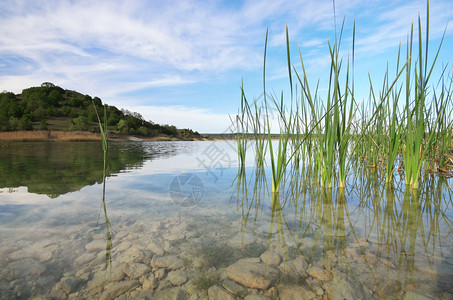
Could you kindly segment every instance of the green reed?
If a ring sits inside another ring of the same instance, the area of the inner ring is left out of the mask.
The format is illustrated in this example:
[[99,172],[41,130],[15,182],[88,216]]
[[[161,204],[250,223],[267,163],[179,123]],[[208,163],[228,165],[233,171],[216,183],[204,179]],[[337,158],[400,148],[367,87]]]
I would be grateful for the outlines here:
[[[442,45],[445,33],[438,48],[437,52],[433,61],[429,66],[428,61],[429,39],[429,0],[427,6],[427,16],[425,49],[423,49],[421,20],[419,15],[418,22],[418,57],[416,62],[412,65],[413,29],[412,24],[410,38],[407,43],[407,58],[409,63],[406,69],[406,129],[405,147],[406,149],[404,156],[405,172],[405,182],[413,188],[417,190],[420,173],[432,141],[435,135],[435,130],[428,131],[430,128],[430,119],[432,111],[428,109],[427,100],[428,102],[429,87],[428,83],[432,73]],[[444,107],[437,107],[437,116],[431,128],[435,128],[442,117],[443,113]],[[414,76],[413,89],[411,88],[412,80],[412,76]],[[414,70],[412,74],[411,70],[412,66]]]
[[[371,168],[376,169],[382,178],[389,186],[392,182],[397,161],[403,161],[398,170],[404,170],[405,181],[410,188],[417,189],[422,168],[426,175],[431,165],[437,163],[441,171],[451,150],[452,124],[452,82],[445,82],[445,67],[441,77],[440,93],[433,87],[432,93],[429,82],[443,42],[443,36],[432,63],[428,63],[429,37],[429,1],[427,12],[426,36],[423,40],[420,15],[418,19],[418,54],[413,54],[414,36],[413,24],[407,40],[406,55],[401,54],[401,43],[398,49],[395,76],[391,79],[387,68],[381,85],[377,91],[369,75],[369,101],[356,101],[354,90],[355,23],[352,34],[352,57],[344,61],[340,54],[344,22],[332,45],[329,41],[330,67],[327,93],[323,99],[319,91],[319,81],[315,86],[311,86],[300,47],[299,51],[301,72],[291,62],[288,26],[286,30],[286,39],[288,74],[291,96],[289,100],[284,98],[283,92],[279,95],[266,93],[266,59],[268,32],[265,39],[263,78],[263,97],[261,102],[255,100],[253,105],[248,102],[242,85],[241,110],[237,117],[241,124],[242,134],[238,136],[238,152],[241,162],[246,140],[251,132],[255,141],[255,180],[260,182],[259,190],[266,185],[265,178],[266,156],[269,160],[272,183],[272,192],[278,193],[286,181],[291,178],[289,186],[294,194],[300,185],[293,180],[301,180],[299,174],[306,171],[306,164],[314,170],[320,186],[345,188],[350,163],[359,157]],[[278,141],[272,142],[271,114],[273,110],[274,123],[278,123]],[[295,100],[293,96],[293,83],[297,83]],[[301,92],[297,95],[298,86]],[[297,80],[293,82],[293,74]]]
[[[332,46],[329,41],[329,49],[331,61],[326,106],[319,104],[318,89],[317,86],[314,95],[309,85],[308,75],[305,69],[303,58],[299,48],[299,51],[302,69],[302,76],[294,69],[300,84],[303,94],[301,100],[308,103],[315,124],[314,129],[317,136],[314,143],[315,147],[315,162],[319,175],[319,179],[322,186],[333,187],[337,171],[338,187],[345,188],[348,160],[348,152],[352,136],[353,120],[358,107],[355,103],[354,94],[353,77],[351,72],[349,58],[346,64],[346,72],[344,78],[341,75],[343,62],[339,55],[343,25],[339,37]],[[352,54],[352,65],[354,62],[355,24],[354,24]],[[344,80],[344,86],[340,85],[343,78]]]
[[102,200],[102,204],[104,213],[104,217],[106,226],[106,236],[107,240],[106,247],[106,266],[112,266],[112,259],[111,255],[112,243],[111,228],[111,224],[108,217],[105,199],[106,176],[107,166],[108,144],[107,117],[106,107],[104,105],[104,119],[103,126],[95,105],[93,101],[94,109],[97,117],[100,131],[101,138],[101,142],[103,153],[103,177]]

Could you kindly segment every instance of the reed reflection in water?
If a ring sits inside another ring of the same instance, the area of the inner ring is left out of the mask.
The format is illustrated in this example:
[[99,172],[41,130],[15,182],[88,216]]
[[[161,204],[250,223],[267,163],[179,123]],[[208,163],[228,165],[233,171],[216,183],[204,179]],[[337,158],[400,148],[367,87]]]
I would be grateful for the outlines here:
[[[247,180],[238,185],[237,192],[238,198],[237,205],[242,214],[242,233],[258,224],[267,221],[269,226],[268,241],[268,248],[280,254],[287,262],[301,256],[308,266],[306,277],[295,279],[301,284],[306,284],[313,277],[321,279],[325,289],[334,294],[343,292],[346,287],[361,291],[362,295],[385,297],[401,297],[411,290],[421,291],[426,294],[438,295],[443,292],[451,293],[453,286],[451,279],[453,274],[452,239],[452,192],[445,179],[426,176],[417,190],[408,188],[404,183],[404,179],[396,177],[392,185],[385,184],[377,170],[357,167],[353,172],[358,175],[343,189],[321,187],[311,171],[307,168],[306,176],[296,173],[289,175],[278,193],[273,193],[266,189],[267,185],[263,178]],[[243,178],[247,178],[244,171]]]

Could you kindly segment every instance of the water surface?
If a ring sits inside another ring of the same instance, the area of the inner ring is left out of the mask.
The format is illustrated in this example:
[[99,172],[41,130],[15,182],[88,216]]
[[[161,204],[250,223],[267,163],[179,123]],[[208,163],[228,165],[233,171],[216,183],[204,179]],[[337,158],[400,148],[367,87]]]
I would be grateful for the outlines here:
[[[351,178],[345,191],[318,187],[309,173],[288,175],[287,183],[278,196],[272,196],[264,186],[257,189],[253,186],[253,157],[249,162],[249,187],[236,190],[237,160],[234,141],[180,142],[112,143],[109,149],[104,212],[102,200],[103,153],[99,143],[0,143],[0,297],[4,299],[38,296],[94,298],[124,295],[123,297],[151,297],[176,290],[195,299],[207,297],[210,286],[218,286],[221,290],[242,297],[252,293],[263,294],[270,298],[291,297],[290,290],[317,298],[343,296],[347,298],[408,298],[419,295],[435,298],[453,296],[453,251],[452,225],[453,215],[450,182],[437,178],[425,177],[417,193],[405,189],[404,183],[397,179],[393,189],[385,188],[378,172],[356,166],[351,168]],[[232,283],[238,283],[232,266],[238,263],[268,265],[277,274],[266,287],[251,287],[249,282],[239,282],[242,290],[231,290]],[[162,265],[162,256],[177,265]],[[109,246],[108,233],[112,238]]]

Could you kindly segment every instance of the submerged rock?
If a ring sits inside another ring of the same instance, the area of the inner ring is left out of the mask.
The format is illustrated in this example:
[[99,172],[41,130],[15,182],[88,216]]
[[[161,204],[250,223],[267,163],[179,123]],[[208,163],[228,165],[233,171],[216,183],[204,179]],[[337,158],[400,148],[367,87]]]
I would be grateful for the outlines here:
[[311,276],[324,282],[329,281],[330,281],[332,276],[330,272],[319,267],[310,267],[307,271],[307,273]]
[[114,284],[102,293],[101,297],[99,298],[102,300],[107,300],[114,299],[128,291],[133,288],[138,286],[140,281],[136,280],[132,280],[130,281],[124,281],[118,282]]
[[231,239],[231,243],[240,246],[244,246],[254,244],[256,241],[256,237],[252,234],[247,232],[243,233],[239,232],[238,234]]
[[188,300],[189,296],[187,292],[180,287],[175,287],[167,289],[156,292],[152,297],[152,300]]
[[115,263],[111,270],[109,269],[95,273],[94,278],[90,281],[88,283],[88,287],[91,291],[95,292],[99,292],[103,290],[104,286],[112,282],[118,282],[122,280],[125,276],[122,265],[117,265]]
[[79,285],[81,282],[81,280],[77,278],[70,276],[69,277],[65,277],[61,279],[56,288],[59,289],[63,290],[66,294],[69,294],[76,290],[76,289]]
[[222,282],[222,286],[231,293],[235,295],[240,295],[247,294],[248,290],[234,281],[227,278],[228,279],[223,280]]
[[187,272],[184,270],[175,270],[177,271],[172,271],[167,274],[167,278],[173,285],[178,286],[179,286],[185,283],[188,279]]
[[93,253],[86,252],[84,253],[74,260],[75,265],[83,265],[88,263],[92,261],[96,258],[96,255]]
[[333,280],[328,284],[327,289],[327,293],[329,298],[333,300],[354,299],[372,299],[372,295],[366,290],[362,286],[358,281],[351,280],[347,278],[347,275],[341,272],[336,272],[333,277]]
[[[303,286],[297,285],[285,285],[285,286],[278,287],[280,300],[304,300],[317,299],[317,295],[307,288]],[[347,299],[357,299],[355,298],[344,298]]]
[[86,251],[91,252],[98,252],[106,249],[106,241],[101,239],[96,239],[98,240],[94,240],[87,244],[85,246]]
[[275,233],[277,233],[277,228],[276,224],[266,223],[268,224],[263,224],[258,227],[257,226],[257,231],[258,231],[264,234]]
[[283,262],[278,266],[284,277],[288,278],[290,280],[295,283],[296,282],[301,282],[304,277],[305,279],[308,265],[308,264],[305,260],[305,259],[299,256],[299,257],[289,261]]
[[168,256],[153,258],[152,263],[153,266],[161,268],[174,269],[178,269],[183,267],[183,261],[176,256],[175,255],[172,255]]
[[433,299],[433,298],[423,295],[414,291],[408,291],[405,293],[404,300],[429,300]]
[[25,259],[20,259],[20,260],[9,263],[7,268],[5,271],[9,273],[13,278],[23,278],[28,275],[34,276],[38,276],[45,272],[46,271],[46,267],[42,264],[34,259],[30,258],[23,258]]
[[151,251],[152,252],[157,255],[162,256],[166,253],[165,252],[162,246],[161,246],[156,243],[152,242],[147,245],[147,249]]
[[398,281],[394,280],[388,280],[380,286],[376,292],[377,295],[381,298],[389,298],[395,296],[395,294],[399,293],[401,289],[401,285]]
[[165,269],[159,269],[157,270],[156,270],[154,274],[156,278],[160,280],[164,278],[166,274],[166,273]]
[[235,297],[228,292],[224,289],[218,286],[219,285],[213,285],[215,286],[211,286],[208,290],[208,294],[209,300],[235,300]]
[[239,261],[234,264],[229,266],[226,271],[226,275],[231,279],[245,286],[252,288],[257,288],[263,290],[268,289],[271,285],[275,283],[278,278],[280,274],[279,270],[277,268],[260,263],[254,263]]
[[247,295],[244,299],[245,300],[271,300],[273,299],[264,295],[254,294],[249,294],[251,295]]
[[125,251],[123,255],[127,257],[128,257],[128,259],[124,258],[123,260],[125,259],[129,262],[133,262],[137,263],[140,262],[144,262],[147,257],[149,263],[149,259],[145,253],[140,249],[134,246],[132,246],[126,251]]
[[131,263],[124,265],[123,268],[124,273],[132,279],[137,279],[142,276],[150,272],[151,272],[151,268],[147,265],[139,263]]
[[149,277],[144,280],[143,285],[143,289],[145,290],[156,289],[159,285],[159,284],[157,280],[153,274],[151,273]]
[[121,243],[115,250],[115,251],[119,252],[123,252],[130,248],[132,245],[133,244],[129,241],[125,241]]
[[264,252],[260,257],[263,262],[264,263],[268,265],[274,266],[278,266],[280,264],[281,260],[281,256],[275,252],[270,250],[268,250]]

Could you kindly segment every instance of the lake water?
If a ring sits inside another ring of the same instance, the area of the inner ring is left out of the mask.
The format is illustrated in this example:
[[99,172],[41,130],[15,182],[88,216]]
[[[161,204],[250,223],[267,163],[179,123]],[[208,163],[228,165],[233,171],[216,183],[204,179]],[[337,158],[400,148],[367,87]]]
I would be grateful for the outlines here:
[[[348,185],[344,192],[319,187],[309,174],[289,174],[285,186],[277,197],[251,186],[237,190],[237,155],[234,141],[207,141],[203,142],[158,142],[110,143],[106,173],[105,198],[103,203],[103,155],[100,142],[56,143],[0,143],[0,298],[110,299],[118,297],[122,299],[215,299],[232,297],[252,299],[408,299],[453,299],[453,217],[451,181],[426,176],[417,193],[405,190],[404,181],[396,175],[394,189],[386,189],[378,172],[352,164]],[[249,182],[253,182],[253,156],[247,164]]]

